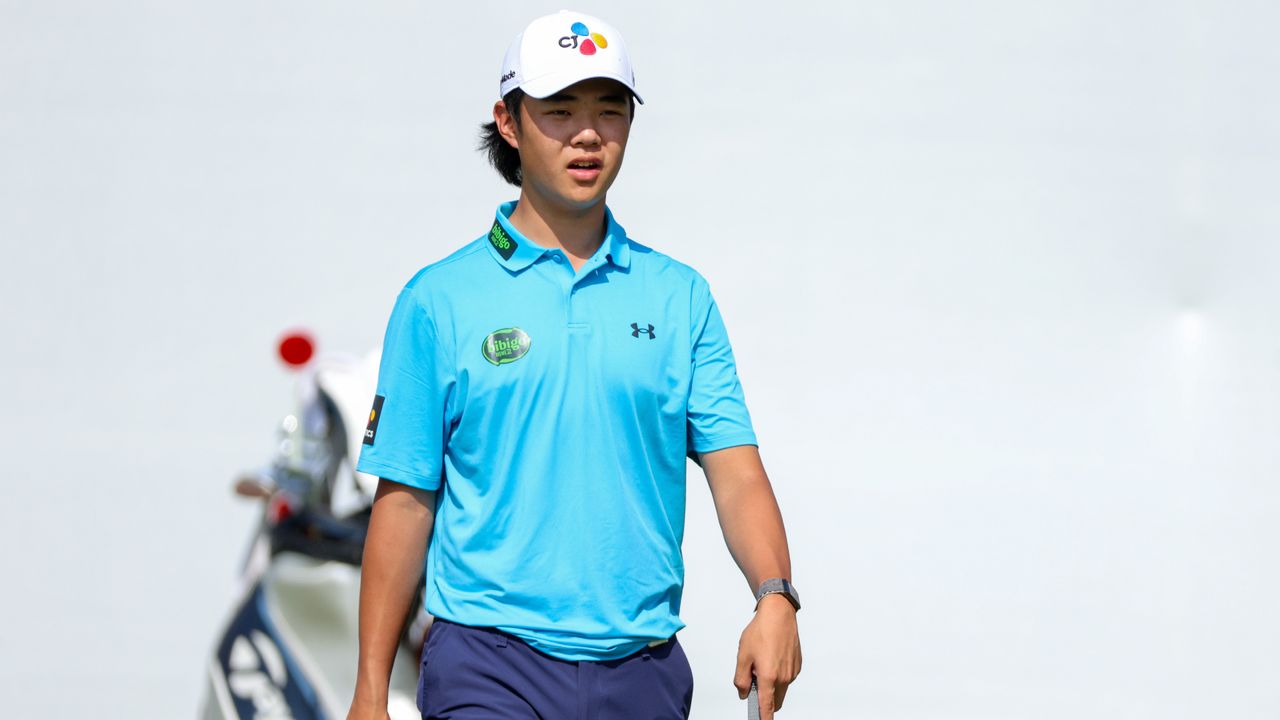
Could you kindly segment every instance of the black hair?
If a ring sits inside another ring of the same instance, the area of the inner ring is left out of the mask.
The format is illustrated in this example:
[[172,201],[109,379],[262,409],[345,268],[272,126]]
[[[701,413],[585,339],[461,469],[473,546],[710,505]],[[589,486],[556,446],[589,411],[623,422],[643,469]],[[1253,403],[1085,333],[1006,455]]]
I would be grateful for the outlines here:
[[[500,133],[496,121],[481,124],[480,141],[477,149],[485,153],[490,163],[507,183],[518,187],[522,185],[522,174],[520,158],[518,149],[511,146]],[[513,89],[502,98],[505,106],[512,116],[517,129],[521,126],[520,106],[526,93],[518,87]],[[630,108],[630,114],[634,119],[635,109],[635,97],[628,92],[628,100]]]
[[[500,133],[495,120],[481,125],[480,143],[477,149],[485,152],[491,165],[495,168],[505,181],[512,185],[519,187],[522,183],[521,163],[518,150],[510,145]],[[502,98],[507,109],[511,114],[518,130],[521,122],[520,106],[525,94],[521,88],[515,87]]]

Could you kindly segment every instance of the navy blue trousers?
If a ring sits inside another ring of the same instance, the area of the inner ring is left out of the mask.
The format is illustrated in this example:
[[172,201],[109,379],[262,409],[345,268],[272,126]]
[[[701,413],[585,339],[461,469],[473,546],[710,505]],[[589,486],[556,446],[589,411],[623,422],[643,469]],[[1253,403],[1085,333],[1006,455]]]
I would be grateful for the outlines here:
[[437,618],[430,628],[421,659],[417,701],[424,720],[687,720],[693,693],[693,675],[687,658],[675,635],[666,642],[619,659],[599,661],[567,661],[542,653],[513,635],[492,628],[468,626]]

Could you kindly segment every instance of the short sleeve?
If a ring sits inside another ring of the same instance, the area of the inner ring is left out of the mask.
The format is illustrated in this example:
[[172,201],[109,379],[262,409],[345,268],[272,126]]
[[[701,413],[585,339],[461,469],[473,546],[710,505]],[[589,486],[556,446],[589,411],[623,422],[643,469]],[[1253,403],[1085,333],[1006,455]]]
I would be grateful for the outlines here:
[[737,372],[733,353],[722,317],[705,279],[697,276],[692,293],[692,359],[692,380],[687,406],[687,456],[700,464],[699,454],[738,445],[758,445]]
[[447,442],[449,397],[455,386],[455,374],[445,350],[439,342],[435,323],[409,286],[398,295],[386,328],[380,362],[376,390],[356,470],[426,490],[436,490],[442,482],[444,452]]

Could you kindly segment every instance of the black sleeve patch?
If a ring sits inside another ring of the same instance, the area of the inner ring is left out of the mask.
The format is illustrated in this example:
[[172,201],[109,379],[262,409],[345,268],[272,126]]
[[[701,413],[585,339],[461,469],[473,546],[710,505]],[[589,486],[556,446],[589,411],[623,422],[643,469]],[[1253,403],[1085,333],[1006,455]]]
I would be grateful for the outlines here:
[[374,399],[363,441],[364,445],[373,445],[379,420],[380,418],[385,397],[381,395],[377,395]]

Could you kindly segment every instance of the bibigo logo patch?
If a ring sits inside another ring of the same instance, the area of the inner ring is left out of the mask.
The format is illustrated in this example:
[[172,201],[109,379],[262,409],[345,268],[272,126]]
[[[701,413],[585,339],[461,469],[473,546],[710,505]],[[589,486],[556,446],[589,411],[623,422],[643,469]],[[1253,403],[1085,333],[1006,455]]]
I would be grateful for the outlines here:
[[497,330],[489,334],[482,343],[482,354],[487,361],[496,366],[514,362],[527,354],[532,341],[526,332],[517,327]]
[[[608,48],[608,41],[602,34],[590,32],[588,27],[583,22],[575,22],[570,29],[572,34],[559,38],[559,45],[563,48],[576,48],[582,55],[594,55],[598,49]],[[582,40],[578,41],[581,36]]]

